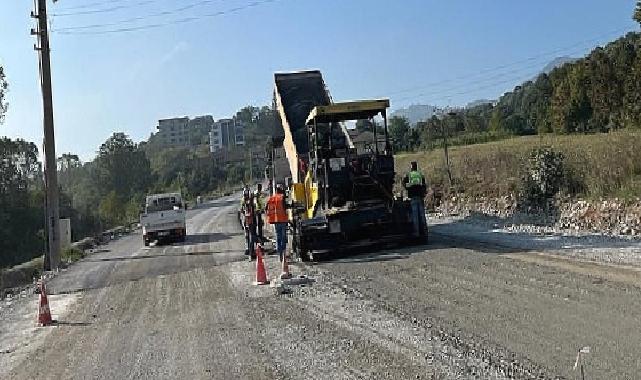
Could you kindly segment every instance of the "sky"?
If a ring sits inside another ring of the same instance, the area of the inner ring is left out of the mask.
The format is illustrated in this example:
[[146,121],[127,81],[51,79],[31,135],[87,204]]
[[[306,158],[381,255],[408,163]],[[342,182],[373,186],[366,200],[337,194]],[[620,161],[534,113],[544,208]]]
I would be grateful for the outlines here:
[[[61,0],[48,3],[50,18],[56,140],[57,155],[71,151],[87,161],[112,133],[123,131],[136,141],[147,139],[161,118],[210,114],[217,119],[231,116],[244,105],[267,105],[271,102],[274,71],[321,69],[334,101],[382,97],[390,97],[392,110],[413,104],[462,105],[477,99],[495,99],[518,84],[535,76],[548,62],[559,56],[581,57],[594,48],[640,27],[631,18],[636,0],[548,0],[526,1],[502,0],[180,0]],[[42,105],[38,75],[38,62],[29,31],[35,22],[28,16],[33,7],[32,0],[0,0],[0,63],[4,66],[10,88],[8,95],[9,107],[0,135],[42,142]]]

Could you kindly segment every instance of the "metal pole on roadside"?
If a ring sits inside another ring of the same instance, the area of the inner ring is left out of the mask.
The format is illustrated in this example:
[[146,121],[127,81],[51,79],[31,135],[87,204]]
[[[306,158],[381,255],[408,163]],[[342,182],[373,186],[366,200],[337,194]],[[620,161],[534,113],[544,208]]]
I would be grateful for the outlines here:
[[581,370],[580,371],[581,380],[585,380],[584,366],[583,361],[583,356],[590,353],[590,348],[591,347],[587,346],[586,347],[582,347],[577,353],[577,355],[573,369],[576,371],[577,367]]
[[251,148],[250,147],[249,154],[249,160],[250,178],[250,184],[253,184],[253,152]]
[[36,10],[31,13],[31,17],[37,20],[37,29],[31,29],[31,34],[37,36],[38,43],[33,47],[39,54],[40,78],[43,102],[43,118],[44,140],[46,207],[47,222],[45,227],[47,232],[49,267],[45,270],[57,270],[60,262],[59,209],[59,201],[55,144],[51,75],[50,58],[50,51],[47,18],[46,0],[36,0]]

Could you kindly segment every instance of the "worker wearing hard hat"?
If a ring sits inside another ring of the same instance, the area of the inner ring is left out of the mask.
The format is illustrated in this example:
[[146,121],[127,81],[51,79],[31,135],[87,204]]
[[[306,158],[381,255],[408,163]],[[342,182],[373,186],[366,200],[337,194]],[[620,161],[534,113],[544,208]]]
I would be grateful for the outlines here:
[[425,178],[422,173],[418,169],[417,162],[413,161],[410,166],[410,170],[407,175],[403,178],[403,184],[411,201],[412,219],[415,237],[425,236],[427,228],[425,213],[424,199],[426,195],[427,189]]
[[285,192],[281,184],[276,186],[276,192],[268,199],[266,207],[266,214],[268,223],[274,225],[276,234],[276,249],[280,260],[282,261],[286,254],[287,234],[287,230],[289,218],[286,211],[287,207],[285,196]]

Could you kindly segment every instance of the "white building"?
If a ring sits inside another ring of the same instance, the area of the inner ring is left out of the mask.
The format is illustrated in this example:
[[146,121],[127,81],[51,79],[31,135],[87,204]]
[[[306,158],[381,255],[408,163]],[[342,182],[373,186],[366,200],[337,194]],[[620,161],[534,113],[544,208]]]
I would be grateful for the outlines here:
[[220,124],[214,123],[210,132],[209,133],[210,148],[210,152],[213,153],[223,148],[223,142],[222,129]]
[[232,148],[236,146],[242,146],[245,144],[244,137],[244,125],[234,118],[230,119],[220,119],[214,123],[209,133],[210,151],[213,153],[224,148]]

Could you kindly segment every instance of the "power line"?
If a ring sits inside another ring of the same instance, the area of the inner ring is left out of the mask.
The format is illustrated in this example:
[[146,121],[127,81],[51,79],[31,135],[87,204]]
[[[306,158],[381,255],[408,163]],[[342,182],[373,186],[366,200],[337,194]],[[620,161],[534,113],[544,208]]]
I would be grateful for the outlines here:
[[[469,87],[497,79],[500,79],[512,74],[520,73],[533,68],[540,68],[541,64],[537,62],[520,68],[480,79],[477,81],[469,83],[462,83],[445,89],[441,89],[424,92],[420,94],[408,96],[396,100],[400,102],[424,97],[428,95],[439,95],[456,89]],[[506,81],[516,80],[520,80],[523,82],[536,79],[537,74],[540,74],[540,69],[535,72],[531,73],[527,71],[528,74],[520,75],[516,77],[512,76]],[[494,85],[497,85],[504,82],[497,82],[493,83],[490,83],[488,88]],[[580,49],[575,49],[566,51],[565,52],[569,54]],[[459,93],[455,93],[451,95],[459,95]]]
[[[436,101],[442,99],[446,99],[455,96],[464,95],[495,87],[504,84],[519,82],[523,80],[523,75],[515,75],[499,81],[497,81],[480,86],[476,86],[476,84],[468,85],[466,90],[454,92],[447,90],[436,94],[422,94],[418,96],[401,98],[396,100],[396,102],[401,103],[408,100],[422,99],[424,101]],[[533,71],[529,73],[532,76],[536,75],[537,71]],[[424,97],[427,95],[430,97]]]
[[158,0],[147,0],[141,1],[133,4],[125,5],[120,5],[112,6],[108,8],[97,9],[93,9],[78,11],[63,13],[65,12],[59,13],[54,13],[50,16],[57,17],[61,17],[81,15],[87,15],[105,13],[113,12],[121,10],[149,4],[154,2]]
[[[61,28],[51,31],[59,34],[74,35],[94,35],[109,34],[138,31],[163,27],[195,21],[207,18],[215,17],[237,13],[244,10],[269,3],[274,3],[281,0],[264,0],[260,1],[254,1],[248,4],[222,11],[196,16],[187,17],[170,21],[136,26],[93,31],[87,29],[97,29],[116,26],[125,23],[140,21],[150,17],[164,16],[173,14],[179,12],[179,10],[165,11],[150,15],[136,17],[111,23],[98,24]],[[198,3],[206,3],[223,0],[203,0]],[[192,4],[192,8],[198,5]],[[186,6],[178,9],[186,8]]]
[[[520,80],[520,77],[513,77],[501,81],[492,83],[484,86],[474,87],[464,91],[445,93],[441,95],[424,98],[423,101],[430,103],[437,102],[439,100],[446,99],[450,98],[454,96],[466,95],[476,93],[480,91],[488,89],[504,84],[513,83],[516,81]],[[531,74],[535,76],[535,71]],[[398,100],[399,103],[403,100]]]
[[[110,0],[106,1],[102,1],[85,4],[76,6],[66,7],[60,10],[64,12],[79,9],[85,9],[90,8],[95,6],[110,5],[111,5],[124,2],[129,0]],[[156,0],[154,1],[158,1],[160,0]]]
[[427,91],[419,94],[402,97],[397,101],[404,101],[427,96],[428,95],[437,95],[462,88],[488,83],[491,85],[500,79],[507,78],[505,77],[518,79],[525,77],[531,73],[533,68],[539,69],[532,74],[533,78],[539,70],[541,65],[538,63],[503,73],[497,74],[468,83],[462,83],[443,89]]
[[622,28],[605,33],[598,36],[569,45],[565,47],[557,48],[534,56],[495,67],[483,69],[477,72],[438,81],[422,85],[387,93],[387,96],[408,93],[460,80],[473,78],[488,73],[515,66],[524,63],[535,61],[535,60],[551,56],[568,51],[568,49],[589,44],[616,33],[619,34],[622,32],[628,31],[628,28]]
[[164,16],[168,16],[194,8],[198,6],[219,1],[226,1],[224,0],[203,0],[176,8],[172,10],[158,12],[143,16],[138,16],[109,23],[103,23],[61,28],[54,31],[64,32],[76,30],[92,29],[97,28],[109,27],[114,26],[141,21],[147,18],[160,17]]
[[[124,9],[132,8],[160,1],[158,0],[145,0],[134,4],[113,6],[108,8],[87,10],[74,12],[60,13],[53,14],[53,16],[59,17],[68,16],[86,15],[115,12]],[[169,15],[185,11],[199,6],[225,0],[203,0],[185,5],[172,10],[159,12],[154,14],[148,15],[145,17],[152,17]],[[125,19],[115,23],[121,23],[128,22],[132,19]],[[136,20],[140,18],[135,18],[132,20]]]
[[[404,97],[396,100],[398,102],[402,102],[414,99],[425,99],[425,96],[430,96],[429,100],[434,100],[438,98],[447,98],[452,96],[463,95],[494,87],[499,85],[517,81],[520,81],[521,84],[529,80],[533,80],[540,72],[540,70],[531,72],[526,75],[511,76],[501,81],[495,82],[482,86],[474,86],[493,79],[498,79],[510,74],[520,72],[525,69],[538,66],[539,64],[534,65],[529,65],[519,69],[485,78],[473,83],[464,83],[441,91],[441,90],[430,91],[416,95]],[[459,88],[466,88],[471,87],[469,90],[457,92],[450,92],[453,90]]]

